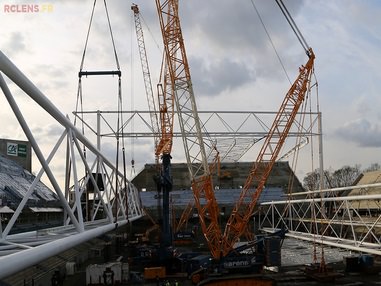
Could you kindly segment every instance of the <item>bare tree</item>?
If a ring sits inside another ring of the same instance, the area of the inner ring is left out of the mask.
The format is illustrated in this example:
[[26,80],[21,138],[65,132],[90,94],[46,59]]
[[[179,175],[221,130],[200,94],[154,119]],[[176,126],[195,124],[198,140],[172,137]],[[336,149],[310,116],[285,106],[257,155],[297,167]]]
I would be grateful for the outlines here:
[[[320,189],[320,170],[316,168],[313,172],[307,173],[303,180],[303,185],[305,189],[309,191],[318,190]],[[324,173],[323,184],[322,189],[328,187],[326,186],[330,186],[331,176],[330,171],[325,169]]]
[[368,168],[364,169],[364,172],[368,172],[381,170],[381,167],[379,163],[372,163]]
[[[349,186],[353,185],[356,180],[359,176],[361,174],[360,165],[355,165],[354,167],[348,166],[344,166],[339,169],[334,171],[326,170],[324,172],[323,184],[322,188],[332,188]],[[304,178],[303,183],[304,188],[309,191],[316,190],[320,190],[320,171],[317,169],[312,172],[308,173]]]
[[361,173],[360,166],[358,165],[353,166],[355,167],[348,166],[344,166],[340,169],[339,169],[334,172],[333,171],[331,183],[333,188],[340,187],[352,186]]

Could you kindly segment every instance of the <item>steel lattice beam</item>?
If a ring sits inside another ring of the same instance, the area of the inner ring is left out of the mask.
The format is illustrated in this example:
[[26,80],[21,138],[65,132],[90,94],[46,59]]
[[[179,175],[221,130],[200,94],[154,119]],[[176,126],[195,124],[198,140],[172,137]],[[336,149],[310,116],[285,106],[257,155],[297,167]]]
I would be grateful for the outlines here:
[[358,208],[359,202],[369,201],[376,202],[381,201],[381,195],[377,194],[373,195],[368,194],[348,196],[337,196],[338,193],[343,191],[357,189],[371,190],[373,188],[379,188],[381,183],[370,184],[330,189],[318,191],[298,193],[291,195],[296,197],[305,197],[296,199],[290,196],[289,200],[269,202],[261,203],[262,212],[258,213],[260,217],[260,228],[269,231],[274,231],[275,229],[284,228],[288,229],[288,236],[303,240],[370,254],[381,255],[381,214],[368,215],[372,213],[369,208],[364,215],[364,210],[360,212]]
[[[138,191],[108,159],[101,153],[99,142],[96,147],[81,133],[18,68],[0,51],[0,86],[19,123],[30,143],[42,167],[27,191],[10,220],[5,227],[0,224],[0,279],[10,275],[79,244],[113,230],[143,216],[143,212]],[[61,227],[11,235],[11,231],[37,184],[43,174],[46,174],[59,198],[65,214]],[[22,112],[1,73],[5,75],[21,89],[57,123],[62,127],[62,133],[50,153],[46,156],[39,146],[35,137],[24,116],[28,111]],[[62,156],[66,159],[66,171],[65,180],[62,184],[55,176],[51,163],[54,159],[61,160]],[[90,181],[94,187],[92,205],[87,204],[84,213],[81,203],[81,199],[87,191],[87,186]],[[105,187],[101,190],[97,185],[97,176],[102,176]],[[63,155],[57,151],[63,149],[67,152]],[[86,148],[86,153],[82,148]]]

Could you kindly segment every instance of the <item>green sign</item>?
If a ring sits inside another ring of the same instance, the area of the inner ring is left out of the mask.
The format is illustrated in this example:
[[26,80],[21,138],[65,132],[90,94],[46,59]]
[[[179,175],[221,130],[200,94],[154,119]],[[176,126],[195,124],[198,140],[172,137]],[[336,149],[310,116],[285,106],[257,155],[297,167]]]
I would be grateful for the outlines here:
[[21,157],[26,157],[27,155],[27,146],[22,144],[18,144],[18,156]]
[[7,155],[12,156],[25,157],[23,158],[27,157],[27,145],[23,144],[9,143],[7,143]]

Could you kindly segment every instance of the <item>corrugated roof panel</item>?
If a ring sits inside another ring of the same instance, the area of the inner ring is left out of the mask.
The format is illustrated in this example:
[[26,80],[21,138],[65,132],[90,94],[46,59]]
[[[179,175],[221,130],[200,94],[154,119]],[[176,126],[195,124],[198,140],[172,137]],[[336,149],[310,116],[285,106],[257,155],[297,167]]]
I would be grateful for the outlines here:
[[5,214],[7,213],[10,214],[15,212],[7,206],[3,206],[1,207],[0,208],[0,213]]
[[[0,190],[2,194],[12,193],[9,195],[22,199],[26,194],[31,184],[36,177],[16,163],[0,155]],[[59,197],[41,182],[38,182],[35,188],[34,193],[30,196],[30,200],[37,201],[42,199],[46,201],[57,201]]]

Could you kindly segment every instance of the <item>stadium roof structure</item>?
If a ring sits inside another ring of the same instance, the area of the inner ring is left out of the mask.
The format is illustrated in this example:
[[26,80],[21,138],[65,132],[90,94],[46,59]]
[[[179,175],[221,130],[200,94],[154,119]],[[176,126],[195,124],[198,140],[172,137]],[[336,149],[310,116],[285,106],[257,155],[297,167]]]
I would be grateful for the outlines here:
[[[15,162],[6,158],[0,154],[0,191],[1,205],[10,207],[11,209],[15,208],[25,195],[29,187],[35,178],[35,176]],[[51,205],[56,205],[57,207],[59,203],[58,196],[44,184],[40,180],[36,185],[33,193],[30,197],[27,203],[27,206],[31,207]]]
[[[377,171],[365,172],[358,181],[356,185],[359,186],[366,186],[377,183],[381,183],[381,171],[379,170]],[[373,195],[381,195],[381,187],[364,187],[362,188],[356,188],[350,191],[347,196]],[[378,200],[371,199],[373,200],[360,200],[355,202],[354,204],[359,210],[363,209],[370,210],[381,210],[381,202]]]

